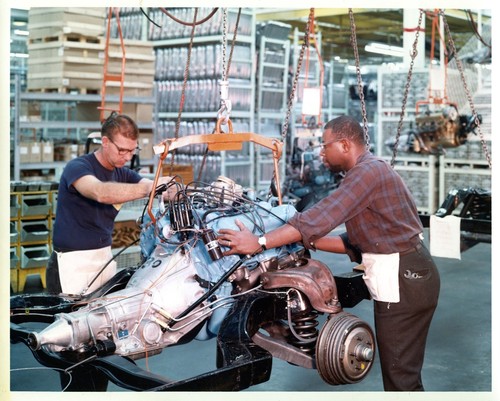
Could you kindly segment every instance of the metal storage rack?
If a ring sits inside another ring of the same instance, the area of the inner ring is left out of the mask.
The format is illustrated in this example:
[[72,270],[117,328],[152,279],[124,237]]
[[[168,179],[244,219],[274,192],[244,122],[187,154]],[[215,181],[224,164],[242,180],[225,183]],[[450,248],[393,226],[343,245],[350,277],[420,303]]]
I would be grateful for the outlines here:
[[[218,81],[221,77],[219,56],[222,36],[221,10],[218,10],[209,25],[203,23],[195,34],[191,56],[196,60],[191,60],[190,76],[187,84],[185,101],[178,136],[211,133],[215,127],[217,115],[220,105]],[[187,47],[190,41],[190,29],[175,25],[162,18],[161,14],[157,12],[152,16],[155,21],[160,20],[163,29],[150,26],[149,37],[153,42],[157,60],[155,83],[157,90],[158,111],[157,116],[157,129],[159,140],[174,136],[180,98],[174,95],[180,96],[182,85],[184,68],[187,54],[181,54]],[[234,132],[254,132],[255,94],[255,15],[252,10],[243,9],[241,14],[235,48],[228,77],[229,83],[229,98],[232,102],[232,110],[230,115]],[[218,175],[228,176],[244,186],[255,187],[255,164],[253,143],[244,144],[243,151],[225,151],[207,156],[202,178],[206,182],[216,179]],[[189,164],[195,167],[195,179],[203,160],[204,148],[199,146],[190,146],[177,153],[175,157],[176,164]],[[237,9],[228,9],[228,52],[236,20]],[[186,20],[192,19],[192,9],[173,9]],[[209,9],[202,9],[198,12],[202,15]],[[179,63],[178,68],[171,68],[174,63]],[[165,64],[161,64],[165,58]]]
[[[281,128],[286,112],[288,97],[287,89],[290,48],[290,41],[286,39],[277,39],[263,34],[260,38],[258,67],[257,104],[257,133],[281,140]],[[258,147],[256,153],[256,170],[257,182],[256,189],[260,191],[269,188],[274,169],[272,156],[269,150]],[[280,177],[284,179],[285,169],[285,160],[284,155],[280,160]]]
[[49,189],[43,190],[29,191],[27,187],[21,191],[14,191],[10,193],[10,273],[11,287],[14,292],[23,292],[27,276],[36,274],[40,276],[43,287],[46,287],[45,273],[46,267],[52,248],[52,227],[55,214],[55,204],[57,197],[57,191],[51,190],[51,185],[44,183]]
[[[434,214],[438,207],[438,182],[440,170],[437,157],[431,155],[425,158],[419,157],[398,157],[395,162],[394,167],[395,171],[402,177],[413,196],[419,213],[426,214]],[[390,162],[390,158],[385,158],[387,162]]]
[[[101,96],[92,94],[67,94],[28,92],[22,93],[16,91],[13,111],[14,115],[14,125],[12,135],[12,146],[13,154],[11,178],[17,181],[21,179],[21,172],[28,170],[45,170],[51,171],[52,178],[58,180],[67,161],[34,162],[21,162],[20,148],[21,136],[31,131],[31,142],[35,139],[46,140],[66,138],[76,141],[83,141],[90,132],[101,130],[101,125],[99,121],[71,120],[69,109],[78,103],[100,103]],[[21,115],[22,103],[42,102],[52,108],[43,113],[41,121],[29,121]],[[138,104],[155,104],[154,97],[126,97],[123,102]],[[153,130],[153,123],[138,123],[139,130]],[[107,96],[110,102],[118,101],[118,96]],[[153,160],[141,160],[142,165],[152,164]],[[57,120],[50,120],[57,114],[61,117]]]
[[[375,153],[380,156],[390,156],[392,152],[384,147],[384,142],[390,138],[396,136],[398,124],[401,113],[401,109],[407,77],[408,71],[407,67],[379,67],[378,72],[378,127]],[[407,100],[403,122],[403,131],[410,129],[412,122],[415,121],[415,113],[416,101],[426,99],[429,80],[429,70],[421,68],[413,71],[411,84]]]

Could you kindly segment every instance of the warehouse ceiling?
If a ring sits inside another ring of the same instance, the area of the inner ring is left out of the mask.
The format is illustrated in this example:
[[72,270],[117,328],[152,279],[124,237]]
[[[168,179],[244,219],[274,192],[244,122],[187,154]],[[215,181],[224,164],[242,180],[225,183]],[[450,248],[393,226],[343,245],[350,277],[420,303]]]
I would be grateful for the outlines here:
[[[359,54],[362,65],[380,64],[384,62],[399,62],[403,59],[395,57],[366,52],[365,45],[373,42],[377,42],[399,47],[403,47],[403,9],[387,8],[361,8],[353,10]],[[315,18],[315,32],[321,32],[321,51],[324,61],[337,56],[353,64],[354,57],[353,49],[350,42],[351,33],[350,20],[348,9],[316,8],[314,12]],[[473,24],[477,24],[478,18],[477,10],[446,9],[445,13],[446,19],[449,26],[452,38],[458,51],[463,47],[468,40],[475,36]],[[258,22],[275,21],[291,25],[293,31],[296,27],[300,33],[304,32],[310,9],[256,9],[257,13],[256,18]],[[432,19],[431,14],[435,10],[427,10],[429,13],[425,23],[426,52],[429,57],[431,47]],[[482,24],[490,24],[491,10],[481,10]],[[439,43],[436,39],[437,52],[439,48]]]

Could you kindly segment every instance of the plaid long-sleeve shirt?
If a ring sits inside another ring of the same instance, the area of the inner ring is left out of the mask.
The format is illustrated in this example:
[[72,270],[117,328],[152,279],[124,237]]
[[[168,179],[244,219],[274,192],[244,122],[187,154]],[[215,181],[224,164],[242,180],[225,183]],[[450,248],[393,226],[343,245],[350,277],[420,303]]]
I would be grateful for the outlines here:
[[414,245],[423,229],[413,197],[401,178],[388,163],[367,151],[358,158],[354,167],[347,172],[342,182],[336,190],[320,201],[313,207],[302,213],[296,214],[287,222],[301,232],[304,245],[309,248],[314,248],[314,241],[326,235],[336,227],[345,222],[345,224],[350,243],[358,248],[364,253],[373,253],[386,254],[404,251]]

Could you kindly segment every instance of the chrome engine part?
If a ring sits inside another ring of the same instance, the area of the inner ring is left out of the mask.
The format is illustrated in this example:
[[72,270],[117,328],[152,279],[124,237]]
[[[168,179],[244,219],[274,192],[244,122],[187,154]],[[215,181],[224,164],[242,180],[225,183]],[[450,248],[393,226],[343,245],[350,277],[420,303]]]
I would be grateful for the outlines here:
[[102,341],[112,341],[116,346],[115,353],[135,359],[161,352],[163,348],[175,344],[188,333],[202,340],[215,336],[223,319],[235,298],[244,291],[255,291],[259,286],[259,275],[277,264],[269,262],[304,250],[301,246],[295,245],[269,250],[249,258],[213,291],[209,297],[197,303],[224,275],[240,262],[239,256],[223,257],[214,233],[223,228],[238,229],[235,223],[236,218],[260,235],[285,223],[295,212],[294,207],[286,205],[272,207],[268,202],[255,202],[246,197],[242,188],[223,177],[211,185],[184,188],[165,208],[159,205],[154,223],[144,215],[142,221],[141,250],[144,261],[136,270],[124,289],[90,301],[84,306],[72,313],[56,314],[54,322],[42,331],[30,333],[29,340],[31,348],[36,350],[45,347],[55,352],[67,351],[82,352]]

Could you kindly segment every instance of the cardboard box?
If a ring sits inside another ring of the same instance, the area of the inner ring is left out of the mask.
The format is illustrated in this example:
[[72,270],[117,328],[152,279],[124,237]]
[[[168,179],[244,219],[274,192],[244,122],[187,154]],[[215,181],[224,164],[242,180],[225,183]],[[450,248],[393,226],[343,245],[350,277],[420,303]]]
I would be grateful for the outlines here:
[[21,142],[20,141],[19,146],[20,163],[29,163],[31,162],[30,155],[31,142]]
[[48,141],[50,142],[42,142],[41,145],[41,162],[53,162],[54,160],[54,145],[52,141]]
[[42,144],[39,142],[32,142],[30,146],[30,152],[29,150],[30,156],[30,162],[33,163],[40,163],[42,160]]
[[194,170],[192,165],[182,164],[175,164],[172,166],[169,164],[162,166],[162,176],[180,176],[176,180],[177,182],[181,182],[184,184],[188,184],[194,180]]
[[154,158],[153,146],[154,144],[154,134],[152,133],[147,133],[141,132],[139,135],[139,145],[140,149],[139,156],[141,160],[150,160]]

